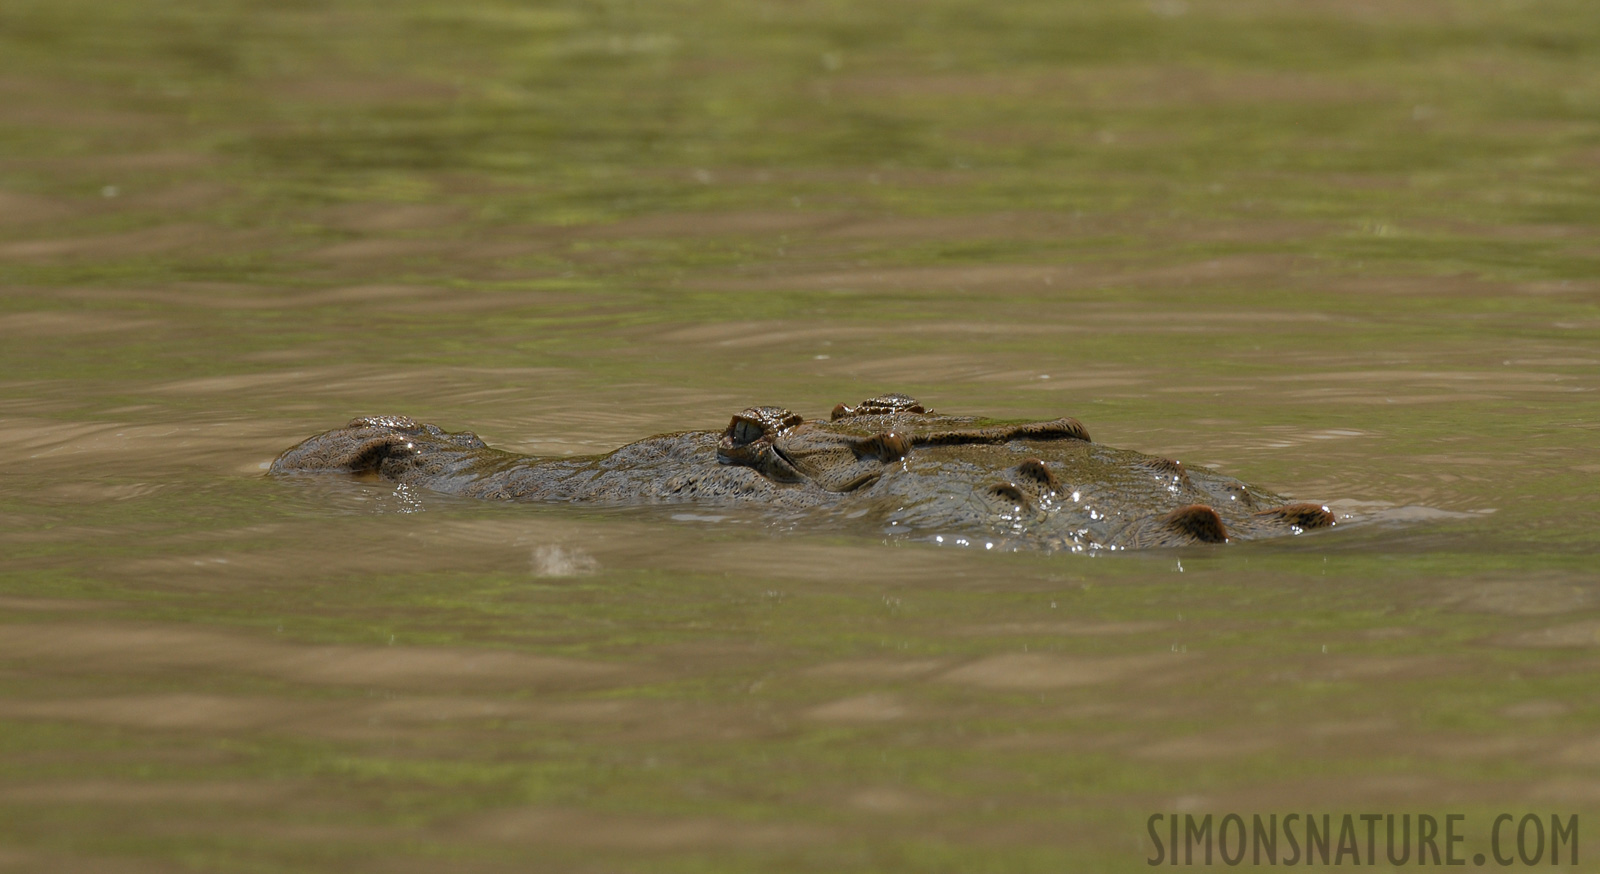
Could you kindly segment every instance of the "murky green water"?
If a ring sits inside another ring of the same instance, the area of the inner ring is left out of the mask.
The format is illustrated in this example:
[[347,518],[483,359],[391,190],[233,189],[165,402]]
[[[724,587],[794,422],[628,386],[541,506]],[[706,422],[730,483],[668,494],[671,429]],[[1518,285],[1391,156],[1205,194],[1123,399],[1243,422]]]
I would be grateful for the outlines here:
[[[0,15],[0,871],[1145,871],[1150,813],[1467,813],[1471,855],[1496,813],[1600,813],[1600,537],[1600,6],[1580,0],[1018,2],[112,3],[12,0]],[[720,427],[742,406],[777,403],[808,415],[892,389],[952,412],[1082,419],[1101,441],[1179,458],[1385,521],[1291,541],[1111,558],[986,554],[641,514],[484,505],[369,485],[273,483],[261,467],[288,444],[359,414],[404,413],[531,453],[595,453],[659,430]]]

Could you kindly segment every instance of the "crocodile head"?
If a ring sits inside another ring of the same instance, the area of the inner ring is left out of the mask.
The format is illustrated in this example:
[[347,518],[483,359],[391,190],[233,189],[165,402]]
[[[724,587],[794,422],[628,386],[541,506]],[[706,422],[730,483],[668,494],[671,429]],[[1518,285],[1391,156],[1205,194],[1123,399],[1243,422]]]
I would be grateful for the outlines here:
[[734,416],[718,442],[717,456],[720,463],[749,466],[775,482],[790,483],[809,481],[830,492],[851,492],[877,482],[887,471],[902,463],[915,447],[997,444],[1018,440],[1090,440],[1082,424],[1071,418],[1013,424],[935,414],[905,395],[891,394],[869,399],[852,408],[839,403],[829,421],[807,421],[786,409],[775,407],[751,407]]
[[751,468],[773,483],[803,488],[814,487],[837,496],[848,513],[874,512],[891,530],[937,536],[940,530],[978,534],[953,534],[957,543],[1018,544],[1065,549],[1105,547],[1138,548],[1249,539],[1332,525],[1332,515],[1319,505],[1285,504],[1281,498],[1214,472],[1189,469],[1176,461],[1092,443],[1086,429],[1074,418],[1013,423],[937,414],[905,395],[893,394],[868,399],[854,406],[836,405],[829,419],[810,421],[779,407],[752,407],[735,415],[717,442],[717,461]]

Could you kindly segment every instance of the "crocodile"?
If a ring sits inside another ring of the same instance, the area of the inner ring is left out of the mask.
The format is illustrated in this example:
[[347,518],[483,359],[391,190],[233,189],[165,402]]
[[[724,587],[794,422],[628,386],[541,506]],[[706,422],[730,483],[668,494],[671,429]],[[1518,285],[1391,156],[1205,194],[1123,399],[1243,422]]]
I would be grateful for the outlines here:
[[686,431],[649,437],[600,456],[544,458],[496,450],[470,432],[451,432],[401,416],[364,417],[301,442],[280,455],[269,467],[275,477],[335,473],[376,478],[444,493],[492,500],[629,506],[684,504],[723,507],[758,519],[827,528],[874,530],[891,537],[994,550],[1103,551],[1211,544],[1292,535],[1335,525],[1335,515],[1321,504],[1294,502],[1222,474],[1166,458],[1094,443],[1079,420],[1009,421],[939,414],[901,393],[835,407],[828,418],[807,420],[781,407],[747,407],[721,431]]

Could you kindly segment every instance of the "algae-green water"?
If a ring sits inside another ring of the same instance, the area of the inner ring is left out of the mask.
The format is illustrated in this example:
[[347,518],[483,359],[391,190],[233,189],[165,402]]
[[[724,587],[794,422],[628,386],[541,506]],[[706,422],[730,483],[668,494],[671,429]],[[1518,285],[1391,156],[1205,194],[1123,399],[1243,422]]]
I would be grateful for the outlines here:
[[[10,0],[0,12],[0,871],[103,872],[1035,872],[1148,870],[1151,815],[1466,815],[1460,857],[1487,852],[1495,815],[1577,816],[1585,849],[1600,823],[1600,537],[1600,6],[1581,0],[1294,0],[453,3]],[[1201,464],[1370,521],[1280,541],[1103,557],[992,553],[770,527],[727,512],[636,513],[461,501],[376,483],[271,481],[263,466],[288,445],[359,415],[402,413],[527,453],[589,455],[662,430],[721,427],[742,407],[779,404],[809,417],[890,390],[951,413],[1082,420],[1099,441]]]

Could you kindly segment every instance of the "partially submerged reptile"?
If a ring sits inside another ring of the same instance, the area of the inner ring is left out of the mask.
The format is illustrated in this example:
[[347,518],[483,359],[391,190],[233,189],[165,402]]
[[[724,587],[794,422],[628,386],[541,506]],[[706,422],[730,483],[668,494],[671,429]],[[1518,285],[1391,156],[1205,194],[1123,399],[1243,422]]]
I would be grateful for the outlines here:
[[399,416],[360,418],[294,446],[271,464],[276,475],[339,473],[371,476],[445,493],[495,500],[613,505],[690,504],[725,507],[779,521],[799,520],[875,530],[896,536],[983,548],[1063,550],[1140,549],[1291,535],[1336,524],[1333,514],[1320,504],[1294,503],[1226,476],[1167,459],[1094,443],[1076,418],[1016,423],[934,413],[905,395],[890,394],[834,409],[830,420],[808,420],[779,407],[754,407],[737,414],[723,431],[689,431],[650,437],[598,457],[537,458],[492,449],[471,432],[452,433]]

